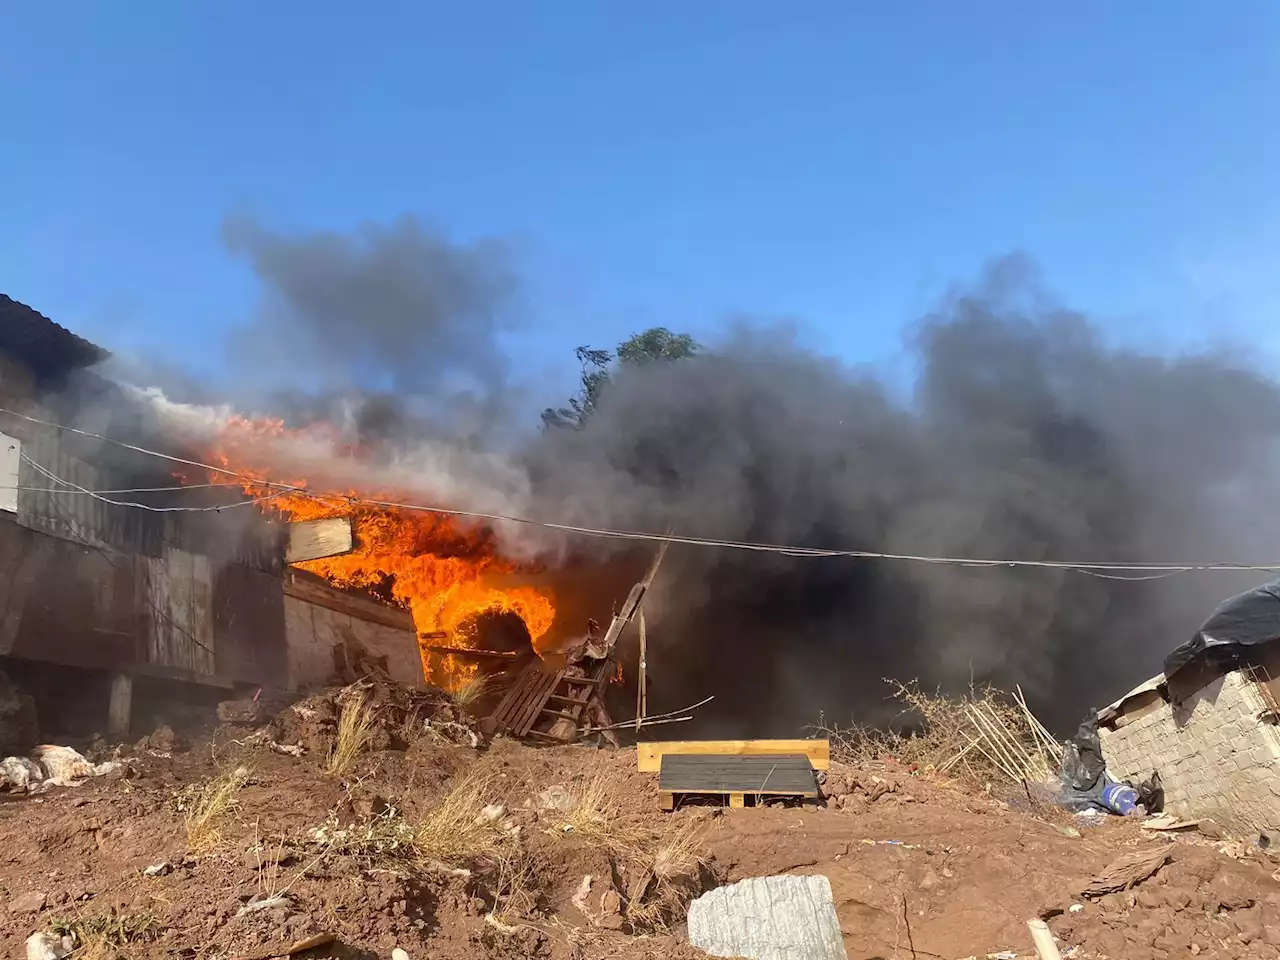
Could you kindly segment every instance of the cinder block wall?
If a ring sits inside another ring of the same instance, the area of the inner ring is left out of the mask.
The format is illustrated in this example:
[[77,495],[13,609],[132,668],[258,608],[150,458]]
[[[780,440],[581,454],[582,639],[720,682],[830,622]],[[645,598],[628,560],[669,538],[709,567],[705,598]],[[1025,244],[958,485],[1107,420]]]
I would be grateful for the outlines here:
[[1280,738],[1274,725],[1258,720],[1266,706],[1253,680],[1238,671],[1220,677],[1177,706],[1161,704],[1114,731],[1102,728],[1099,735],[1110,774],[1135,783],[1159,770],[1166,793],[1166,809],[1185,818],[1210,818],[1226,829],[1241,834],[1280,828]]

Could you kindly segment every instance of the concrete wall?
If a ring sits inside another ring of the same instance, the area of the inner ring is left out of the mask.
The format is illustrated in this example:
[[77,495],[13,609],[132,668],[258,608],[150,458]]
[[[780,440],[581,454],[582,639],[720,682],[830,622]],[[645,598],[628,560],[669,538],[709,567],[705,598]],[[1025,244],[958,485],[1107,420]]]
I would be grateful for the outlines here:
[[1254,681],[1238,671],[1219,677],[1177,705],[1161,702],[1137,714],[1122,715],[1118,729],[1100,728],[1102,748],[1112,776],[1136,783],[1158,769],[1166,792],[1166,808],[1182,817],[1210,818],[1228,830],[1243,833],[1280,828],[1280,736],[1275,725],[1259,719],[1268,709]]
[[414,632],[371,621],[287,594],[284,598],[289,685],[294,690],[326,685],[334,676],[334,648],[349,638],[355,640],[373,657],[386,657],[388,671],[393,679],[409,686],[421,687],[425,684],[420,649]]

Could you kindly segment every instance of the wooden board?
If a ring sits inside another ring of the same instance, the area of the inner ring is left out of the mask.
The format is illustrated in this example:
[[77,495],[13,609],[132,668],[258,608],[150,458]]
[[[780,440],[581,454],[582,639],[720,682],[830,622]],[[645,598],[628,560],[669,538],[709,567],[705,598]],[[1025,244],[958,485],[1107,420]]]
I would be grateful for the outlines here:
[[[376,600],[337,589],[318,576],[290,569],[284,576],[284,594],[351,617],[411,632],[415,630],[412,614],[407,610],[380,603]],[[416,633],[410,640],[416,645]]]
[[535,661],[519,673],[491,718],[499,728],[508,731],[512,736],[521,737],[527,735],[559,683],[562,676],[561,672],[548,669],[541,661]]
[[293,522],[287,525],[288,537],[285,559],[290,564],[340,555],[348,553],[353,549],[353,536],[351,518],[346,517]]
[[756,756],[766,754],[802,754],[806,756],[814,770],[829,770],[829,741],[825,739],[820,740],[796,739],[792,740],[746,740],[649,742],[637,744],[638,769],[642,772],[660,772],[663,756],[710,754],[742,756]]
[[807,756],[802,754],[780,755],[676,755],[663,757],[659,778],[659,790],[664,793],[681,794],[713,794],[818,797],[818,786],[814,770]]

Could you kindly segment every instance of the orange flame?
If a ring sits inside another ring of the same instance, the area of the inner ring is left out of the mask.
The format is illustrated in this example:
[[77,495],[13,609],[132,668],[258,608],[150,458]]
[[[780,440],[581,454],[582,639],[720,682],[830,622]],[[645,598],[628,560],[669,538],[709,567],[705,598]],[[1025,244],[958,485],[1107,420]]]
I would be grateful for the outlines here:
[[[297,563],[297,567],[320,575],[338,587],[384,590],[411,612],[419,633],[446,631],[449,646],[475,646],[477,618],[487,614],[515,613],[524,622],[536,651],[556,616],[552,599],[539,588],[509,585],[511,580],[529,569],[502,558],[490,529],[469,526],[440,514],[352,503],[344,499],[411,500],[388,491],[364,492],[315,489],[324,499],[304,493],[282,492],[254,480],[308,487],[306,479],[277,480],[260,460],[270,455],[270,439],[301,435],[330,444],[337,453],[358,456],[358,450],[336,444],[336,432],[326,424],[316,424],[301,431],[287,431],[282,421],[233,418],[222,427],[210,461],[251,479],[237,480],[216,473],[211,481],[241,485],[250,496],[269,497],[261,506],[296,521],[351,516],[355,540],[354,551],[339,556]],[[422,649],[424,668],[429,682],[454,690],[474,677],[477,668],[454,657],[435,658]]]

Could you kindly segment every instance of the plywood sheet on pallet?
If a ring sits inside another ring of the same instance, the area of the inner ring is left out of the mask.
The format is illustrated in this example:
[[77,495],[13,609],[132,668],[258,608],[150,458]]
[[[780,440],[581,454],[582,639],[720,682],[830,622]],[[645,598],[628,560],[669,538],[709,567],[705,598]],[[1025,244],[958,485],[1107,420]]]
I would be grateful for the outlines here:
[[637,744],[638,769],[642,772],[660,772],[664,756],[689,755],[715,755],[748,756],[802,754],[807,757],[814,770],[829,770],[829,741],[824,739],[794,739],[790,740],[719,740],[697,741],[664,741]]
[[789,755],[669,755],[662,759],[658,789],[665,793],[726,793],[817,797],[818,787],[814,770],[808,757],[802,754]]

